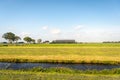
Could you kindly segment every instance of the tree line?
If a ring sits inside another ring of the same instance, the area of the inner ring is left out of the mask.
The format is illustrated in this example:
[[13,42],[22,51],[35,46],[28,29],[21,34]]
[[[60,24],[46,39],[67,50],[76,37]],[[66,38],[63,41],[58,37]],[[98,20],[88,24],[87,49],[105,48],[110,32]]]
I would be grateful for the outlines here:
[[[9,43],[15,43],[13,42],[18,43],[18,40],[21,40],[21,38],[13,33],[11,32],[6,32],[8,33],[4,33],[2,36],[2,38],[6,39],[6,41],[7,39]],[[35,43],[35,39],[30,38],[32,37],[27,36],[22,39],[28,43]],[[38,39],[37,42],[37,43],[41,43],[42,41],[42,39]]]

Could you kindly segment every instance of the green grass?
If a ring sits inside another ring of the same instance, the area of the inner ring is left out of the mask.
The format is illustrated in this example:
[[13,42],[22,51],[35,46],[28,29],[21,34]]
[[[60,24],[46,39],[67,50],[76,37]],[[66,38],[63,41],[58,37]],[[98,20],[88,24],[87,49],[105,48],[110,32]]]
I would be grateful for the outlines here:
[[113,75],[109,74],[105,75],[101,74],[76,74],[70,73],[72,74],[60,73],[56,73],[52,72],[52,73],[47,72],[49,73],[41,72],[37,72],[25,71],[21,71],[7,70],[0,70],[0,80],[119,80],[120,79],[120,75],[116,74],[111,74]]
[[56,67],[48,68],[34,67],[36,68],[28,69],[22,69],[22,71],[26,71],[39,72],[52,73],[60,73],[73,74],[101,74],[105,75],[112,74],[120,74],[120,68],[107,69],[101,70],[94,70],[96,69],[90,70],[76,70],[68,68],[60,67],[58,67],[54,68]]
[[[90,44],[34,44],[16,45],[10,45],[6,46],[0,45],[0,61],[7,62],[43,62],[68,63],[85,63],[104,64],[120,64],[120,44],[116,43],[103,44],[97,43],[92,43]],[[120,78],[120,69],[104,70],[99,71],[95,70],[88,70],[84,71],[80,70],[73,70],[65,68],[52,68],[48,69],[40,68],[34,68],[30,70],[0,70],[0,80],[119,80]]]
[[57,63],[55,62],[62,63],[92,63],[97,64],[95,63],[104,64],[120,64],[120,44],[114,43],[106,44],[94,43],[92,44],[36,44],[26,45],[28,44],[21,46],[17,46],[13,45],[5,46],[0,47],[0,61],[5,62],[52,62]]
[[[9,44],[7,45],[9,46],[18,47],[16,46],[21,47],[19,46],[24,47],[120,47],[120,43],[84,43],[82,44]],[[0,47],[5,47],[7,46],[3,46],[8,44],[6,44],[0,44]]]

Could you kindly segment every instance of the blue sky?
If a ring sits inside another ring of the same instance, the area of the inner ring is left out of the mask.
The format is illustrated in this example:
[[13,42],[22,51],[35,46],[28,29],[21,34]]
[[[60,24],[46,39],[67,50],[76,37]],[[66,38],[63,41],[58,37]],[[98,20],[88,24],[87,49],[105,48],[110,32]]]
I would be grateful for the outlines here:
[[[29,36],[36,39],[42,38],[40,39],[45,40],[49,40],[51,41],[57,39],[74,39],[77,41],[88,42],[92,42],[111,41],[120,41],[120,0],[0,0],[0,36],[7,32],[12,32],[21,37]],[[5,40],[0,37],[0,41],[5,41]]]

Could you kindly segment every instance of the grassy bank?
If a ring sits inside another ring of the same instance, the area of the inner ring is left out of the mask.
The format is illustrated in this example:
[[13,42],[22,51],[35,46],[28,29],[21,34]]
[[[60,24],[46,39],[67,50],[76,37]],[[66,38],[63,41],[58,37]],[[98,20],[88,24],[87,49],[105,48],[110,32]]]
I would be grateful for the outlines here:
[[120,75],[118,74],[106,74],[108,75],[104,74],[89,74],[79,73],[81,74],[75,73],[66,73],[62,72],[60,73],[52,71],[51,73],[51,71],[49,72],[32,71],[23,71],[9,70],[0,70],[0,80],[118,80],[120,79]]
[[22,69],[22,71],[26,71],[35,72],[50,73],[62,73],[66,74],[64,73],[69,74],[100,74],[104,75],[113,74],[120,74],[120,68],[107,69],[101,70],[94,70],[96,69],[92,70],[78,70],[67,68],[62,67],[58,67],[54,68],[56,67],[48,68],[34,67],[36,68],[28,69]]
[[2,46],[0,48],[0,61],[3,62],[45,62],[62,63],[92,63],[97,64],[95,63],[104,64],[120,64],[120,44],[113,43],[107,44],[97,43],[95,44],[33,44],[29,45],[15,46],[16,45]]

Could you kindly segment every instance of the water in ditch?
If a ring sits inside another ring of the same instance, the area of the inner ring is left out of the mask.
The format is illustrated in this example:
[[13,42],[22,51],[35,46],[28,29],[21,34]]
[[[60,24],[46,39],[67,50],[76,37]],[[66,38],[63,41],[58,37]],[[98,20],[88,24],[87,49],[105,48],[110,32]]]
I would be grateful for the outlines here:
[[120,68],[120,65],[110,65],[96,64],[69,64],[55,63],[12,63],[0,62],[0,69],[11,69],[15,70],[24,69],[28,69],[36,67],[48,68],[55,67],[62,67],[74,69],[79,70],[89,70],[87,69],[91,70],[96,69],[96,70],[111,69],[116,68]]

